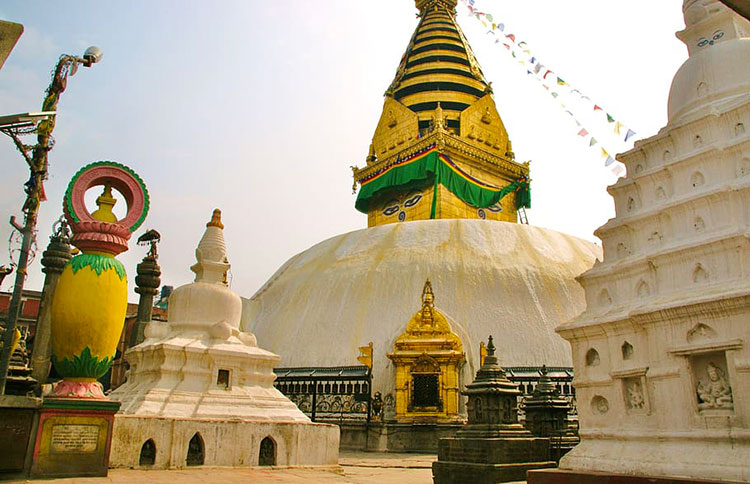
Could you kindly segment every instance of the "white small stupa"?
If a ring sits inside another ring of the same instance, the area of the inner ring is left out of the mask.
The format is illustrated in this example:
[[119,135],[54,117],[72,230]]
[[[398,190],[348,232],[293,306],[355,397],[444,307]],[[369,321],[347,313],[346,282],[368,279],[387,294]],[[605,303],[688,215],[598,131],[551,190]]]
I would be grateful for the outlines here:
[[[674,77],[669,102],[669,122],[657,135],[637,143],[633,149],[618,158],[626,164],[628,175],[608,189],[615,201],[617,216],[596,231],[603,243],[604,260],[579,278],[586,291],[587,311],[557,330],[572,346],[582,442],[561,460],[559,468],[570,474],[614,473],[631,475],[629,482],[650,482],[657,477],[678,477],[726,482],[750,482],[750,211],[750,23],[716,0],[685,0],[683,6],[686,28],[677,35],[687,45],[690,56]],[[568,475],[558,481],[571,482],[578,477]]]
[[197,263],[190,268],[196,275],[195,282],[177,288],[169,299],[169,319],[167,323],[153,321],[146,325],[144,342],[128,351],[126,357],[130,365],[129,379],[109,396],[123,403],[115,421],[111,462],[113,466],[152,465],[156,467],[177,467],[194,464],[217,465],[255,465],[269,459],[269,449],[273,450],[273,463],[277,465],[336,465],[338,453],[338,428],[330,425],[314,424],[287,398],[272,386],[280,356],[258,348],[254,334],[239,331],[242,306],[241,298],[227,287],[226,277],[229,267],[220,211],[216,209],[196,250]]

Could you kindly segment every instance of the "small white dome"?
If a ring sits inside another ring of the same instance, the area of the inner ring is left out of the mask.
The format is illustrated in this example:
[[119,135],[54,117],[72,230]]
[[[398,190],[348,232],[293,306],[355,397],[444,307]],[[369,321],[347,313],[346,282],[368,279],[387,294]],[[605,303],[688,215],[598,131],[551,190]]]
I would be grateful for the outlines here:
[[681,66],[674,78],[670,92],[668,108],[669,124],[675,124],[683,120],[693,119],[698,116],[709,113],[713,106],[719,103],[730,101],[735,98],[746,97],[750,89],[750,39],[742,38],[719,43],[694,54]]
[[244,300],[242,328],[256,334],[259,345],[282,356],[281,367],[357,365],[358,347],[374,342],[374,387],[380,391],[392,391],[394,377],[391,362],[386,356],[414,313],[420,309],[422,289],[426,278],[431,278],[435,296],[435,305],[449,320],[455,333],[461,338],[467,359],[463,372],[469,382],[478,367],[479,343],[494,335],[500,364],[516,366],[527,365],[572,366],[569,344],[555,333],[555,327],[573,318],[585,309],[584,291],[574,278],[591,267],[602,251],[595,244],[550,230],[512,223],[478,220],[453,219],[418,221],[373,227],[333,237],[293,257],[249,300]]

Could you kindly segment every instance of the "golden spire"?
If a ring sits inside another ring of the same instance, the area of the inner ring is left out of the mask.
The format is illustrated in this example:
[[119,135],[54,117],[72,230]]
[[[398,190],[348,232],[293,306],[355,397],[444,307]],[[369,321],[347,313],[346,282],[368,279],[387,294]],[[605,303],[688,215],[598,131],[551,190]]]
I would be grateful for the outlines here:
[[206,227],[217,227],[221,229],[225,228],[224,227],[221,220],[221,210],[216,208],[213,212],[211,220],[206,224]]
[[434,296],[430,279],[427,278],[423,289],[422,298],[422,324],[433,324],[433,317],[432,310],[434,307]]
[[95,200],[98,208],[95,212],[91,214],[93,218],[103,222],[116,223],[117,219],[112,210],[117,201],[112,195],[112,189],[110,183],[105,183],[102,194]]

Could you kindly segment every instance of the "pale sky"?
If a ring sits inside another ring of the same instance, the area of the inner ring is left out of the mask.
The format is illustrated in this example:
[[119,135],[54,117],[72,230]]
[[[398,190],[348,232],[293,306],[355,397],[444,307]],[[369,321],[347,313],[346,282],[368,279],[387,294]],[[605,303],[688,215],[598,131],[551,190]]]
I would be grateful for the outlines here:
[[[50,73],[60,53],[81,54],[89,44],[103,48],[103,61],[71,78],[59,105],[54,149],[50,153],[50,177],[45,186],[48,199],[40,208],[39,248],[26,287],[41,290],[43,276],[39,262],[55,220],[60,216],[62,195],[71,177],[81,166],[97,160],[114,160],[130,166],[144,179],[151,196],[151,210],[145,223],[131,240],[130,251],[119,256],[133,281],[136,265],[146,252],[134,240],[149,227],[161,231],[160,258],[163,284],[178,286],[191,281],[194,250],[214,207],[222,209],[232,274],[232,289],[249,298],[288,258],[330,237],[366,227],[366,216],[355,211],[350,165],[362,165],[382,109],[383,97],[417,23],[413,0],[144,1],[114,2],[5,0],[0,6],[0,18],[25,24],[25,32],[0,73],[0,114],[39,110]],[[666,124],[667,101],[672,77],[688,53],[673,33],[683,28],[681,0],[568,0],[476,0],[476,7],[491,14],[528,45],[543,63],[645,139]],[[532,209],[528,213],[530,223],[595,241],[593,232],[615,214],[606,187],[616,180],[597,152],[575,134],[579,129],[553,98],[518,65],[459,1],[459,21],[495,94],[495,99],[519,161],[532,160]],[[0,264],[8,264],[9,216],[21,216],[22,184],[29,178],[26,165],[8,137],[0,137]],[[605,120],[588,114],[584,126],[593,132],[610,130]],[[7,277],[0,290],[11,290],[13,277]],[[129,300],[138,300],[131,285]]]

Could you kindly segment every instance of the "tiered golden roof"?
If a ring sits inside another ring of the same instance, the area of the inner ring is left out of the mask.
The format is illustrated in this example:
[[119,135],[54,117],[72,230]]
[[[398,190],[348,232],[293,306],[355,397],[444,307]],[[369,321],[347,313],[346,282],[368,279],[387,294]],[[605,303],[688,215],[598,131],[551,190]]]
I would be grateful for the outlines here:
[[[389,167],[433,145],[470,177],[495,187],[504,187],[528,174],[528,165],[516,163],[506,129],[495,105],[490,84],[485,79],[473,53],[456,20],[456,0],[415,0],[420,20],[399,65],[395,78],[386,92],[383,112],[374,135],[365,168],[354,168],[354,184],[366,181]],[[433,197],[434,186],[411,187],[403,192],[396,190],[368,205],[368,225],[432,218],[484,218],[494,220],[516,221],[516,210],[513,193],[493,207],[472,207],[441,185],[437,185],[438,193]],[[436,207],[431,210],[431,199]]]

